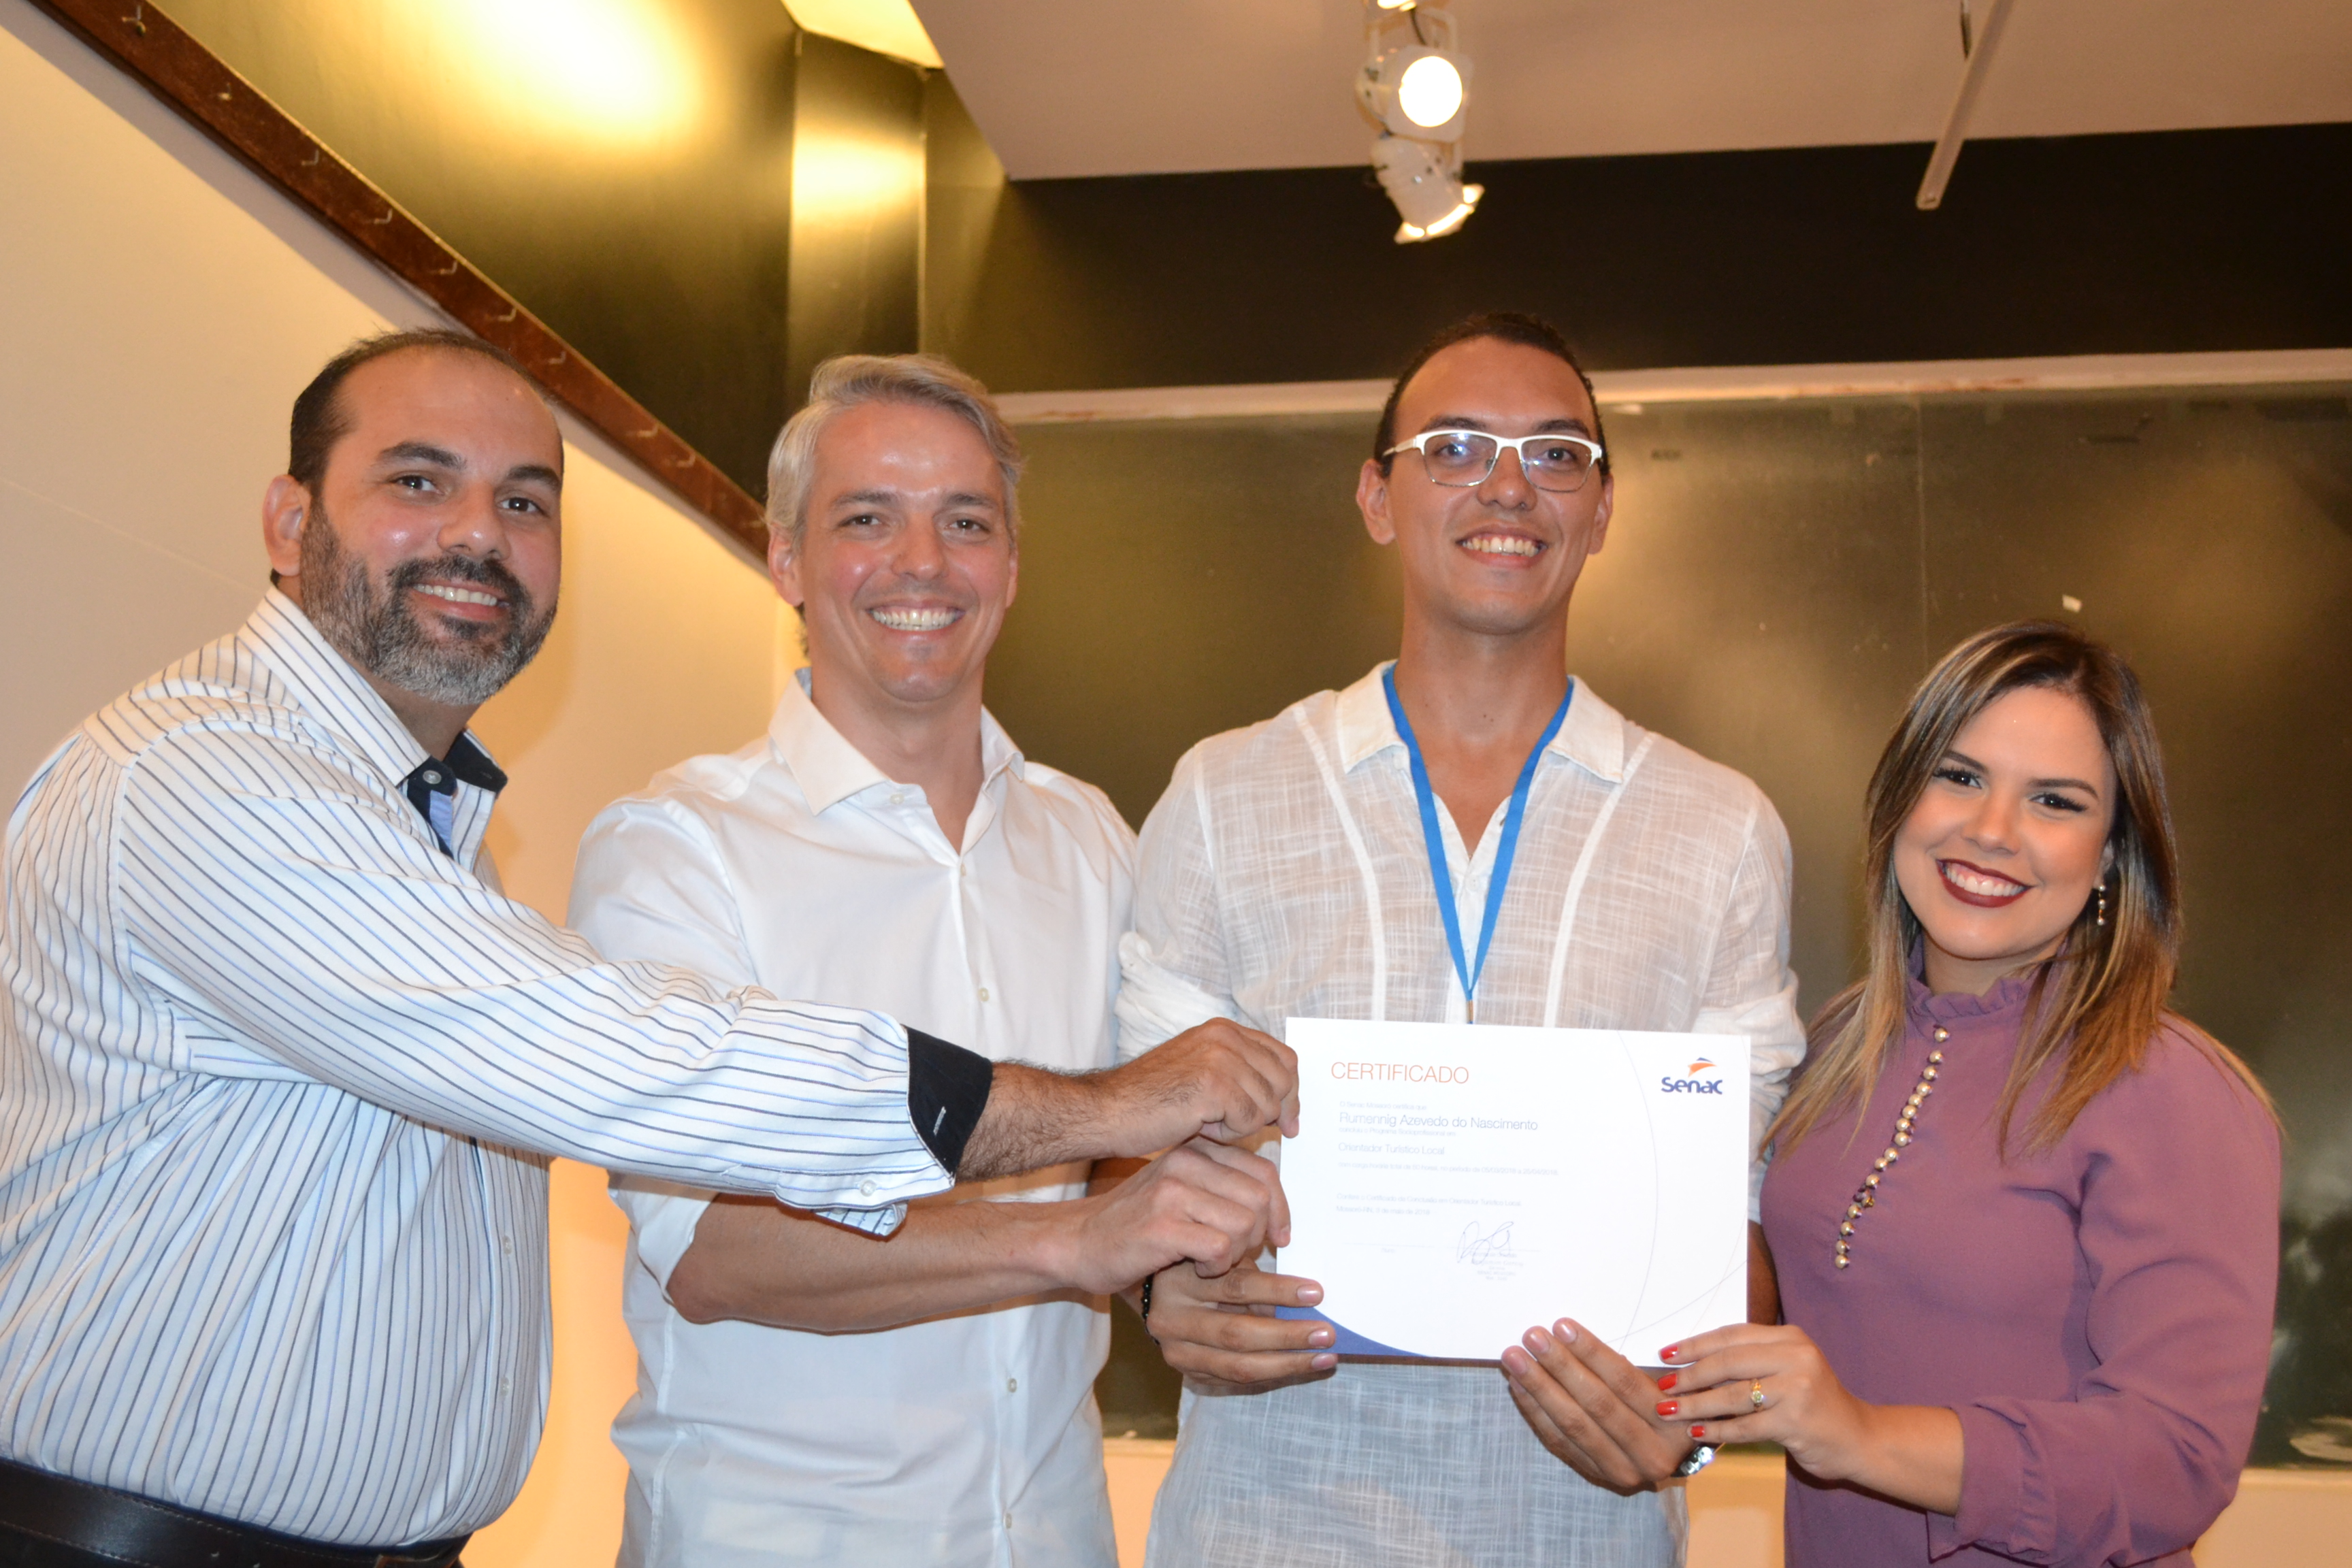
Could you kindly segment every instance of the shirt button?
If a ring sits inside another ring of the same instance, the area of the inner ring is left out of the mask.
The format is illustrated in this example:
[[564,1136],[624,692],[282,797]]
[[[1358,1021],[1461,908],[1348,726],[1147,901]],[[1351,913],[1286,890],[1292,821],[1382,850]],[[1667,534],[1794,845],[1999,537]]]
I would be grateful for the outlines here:
[[502,1377],[499,1382],[499,1393],[502,1397],[511,1395],[511,1379]]
[[1003,1516],[1004,1528],[1008,1532],[1013,1528],[1013,1517],[1010,1510],[1006,1510]]
[[977,993],[979,1001],[985,1003],[990,1000],[990,992],[986,986],[981,986]]
[[500,1236],[500,1245],[502,1252],[511,1255],[514,1249],[512,1239],[508,1236]]
[[1006,1385],[1008,1393],[1016,1393],[1019,1387],[1017,1378],[1008,1378]]
[[870,1180],[861,1183],[860,1192],[862,1195],[870,1197],[877,1193],[877,1184]]
[[903,793],[894,793],[888,798],[891,805],[903,805],[905,800]]

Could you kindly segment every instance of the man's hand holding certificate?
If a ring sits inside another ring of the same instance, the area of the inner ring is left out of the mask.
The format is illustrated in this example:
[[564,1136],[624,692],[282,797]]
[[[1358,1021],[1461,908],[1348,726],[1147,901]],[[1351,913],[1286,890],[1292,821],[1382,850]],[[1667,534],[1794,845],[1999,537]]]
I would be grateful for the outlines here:
[[1295,1242],[1279,1253],[1279,1269],[1323,1284],[1320,1309],[1284,1309],[1281,1316],[1328,1318],[1341,1355],[1494,1361],[1530,1326],[1572,1317],[1631,1360],[1648,1362],[1660,1345],[1746,1316],[1748,1061],[1744,1037],[1291,1019],[1286,1034],[1299,1061],[1301,1132],[1283,1149],[1281,1178],[1290,1202]]

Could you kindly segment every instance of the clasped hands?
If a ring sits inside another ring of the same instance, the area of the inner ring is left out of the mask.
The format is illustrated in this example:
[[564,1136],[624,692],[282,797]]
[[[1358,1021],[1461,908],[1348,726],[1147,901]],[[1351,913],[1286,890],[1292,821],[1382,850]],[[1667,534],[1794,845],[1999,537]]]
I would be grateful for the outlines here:
[[1298,1128],[1296,1056],[1273,1037],[1226,1020],[1215,1020],[1186,1031],[1121,1068],[1090,1077],[1097,1115],[1114,1132],[1107,1146],[1118,1156],[1163,1152],[1137,1170],[1130,1160],[1097,1169],[1097,1192],[1076,1205],[1062,1276],[1090,1292],[1115,1293],[1174,1266],[1200,1276],[1220,1276],[1267,1247],[1288,1245],[1289,1214],[1274,1163],[1240,1146],[1272,1129],[1294,1135]]

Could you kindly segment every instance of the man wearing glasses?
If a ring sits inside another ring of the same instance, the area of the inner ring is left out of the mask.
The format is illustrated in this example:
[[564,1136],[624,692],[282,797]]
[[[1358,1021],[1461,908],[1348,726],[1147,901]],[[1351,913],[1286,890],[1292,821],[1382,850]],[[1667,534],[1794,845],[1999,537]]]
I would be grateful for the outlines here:
[[[1141,837],[1136,931],[1122,947],[1121,1051],[1138,1052],[1210,1016],[1279,1033],[1289,1016],[1717,1032],[1752,1038],[1757,1128],[1768,1121],[1803,1046],[1788,966],[1789,849],[1774,808],[1748,780],[1625,720],[1566,669],[1566,615],[1584,563],[1604,543],[1614,496],[1589,380],[1557,331],[1538,320],[1502,314],[1473,318],[1437,336],[1395,384],[1357,492],[1368,531],[1402,559],[1405,608],[1400,657],[1342,692],[1313,695],[1265,723],[1208,740],[1183,758]],[[1273,1307],[1320,1303],[1314,1282],[1244,1268],[1212,1281],[1171,1269],[1131,1296],[1171,1364],[1188,1375],[1178,1451],[1154,1511],[1152,1564],[1664,1564],[1678,1562],[1686,1523],[1678,1491],[1656,1484],[1710,1458],[1654,1416],[1660,1394],[1646,1375],[1563,1321],[1498,1351],[1505,1371],[1425,1363],[1338,1364],[1328,1323],[1271,1317]]]

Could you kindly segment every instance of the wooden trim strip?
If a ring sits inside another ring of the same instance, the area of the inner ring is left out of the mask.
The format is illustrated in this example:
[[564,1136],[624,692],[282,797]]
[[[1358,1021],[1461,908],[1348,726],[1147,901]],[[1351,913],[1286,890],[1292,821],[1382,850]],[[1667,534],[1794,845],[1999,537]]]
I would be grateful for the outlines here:
[[529,311],[169,18],[140,0],[33,0],[38,5],[364,253],[430,299],[461,325],[516,356],[548,392],[757,557],[767,552],[761,504]]

